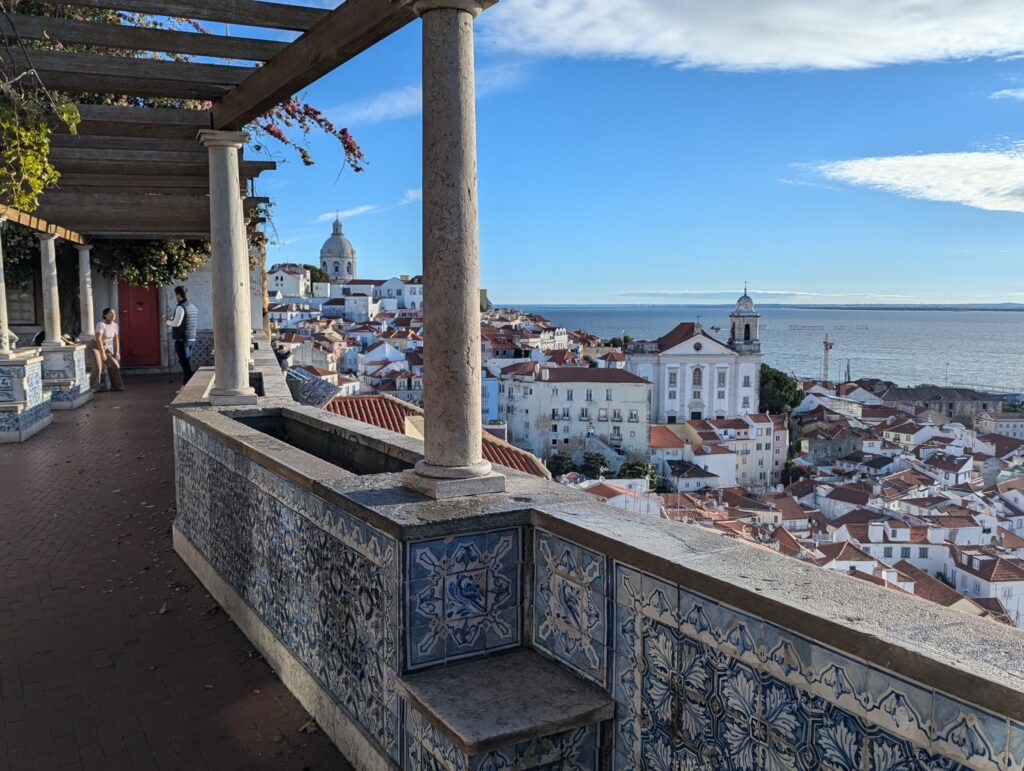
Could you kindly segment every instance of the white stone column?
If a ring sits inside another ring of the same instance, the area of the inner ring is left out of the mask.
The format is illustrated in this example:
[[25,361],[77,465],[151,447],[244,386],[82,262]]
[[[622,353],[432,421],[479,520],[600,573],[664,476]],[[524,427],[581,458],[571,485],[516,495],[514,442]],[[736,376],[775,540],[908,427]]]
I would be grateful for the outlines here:
[[424,423],[425,457],[406,478],[406,484],[436,498],[504,490],[504,477],[491,472],[491,465],[482,457],[480,316],[473,21],[483,6],[464,0],[426,0],[412,4],[423,24],[423,246],[424,289],[423,306],[426,335],[424,350]]
[[0,358],[7,358],[11,357],[10,338],[9,340],[10,332],[6,293],[6,287],[4,275],[3,254],[2,240],[5,220],[0,217]]
[[78,340],[85,342],[92,340],[94,336],[94,327],[95,323],[92,285],[91,264],[91,245],[76,245],[79,261],[80,299],[81,332]]
[[55,249],[55,235],[47,233],[37,233],[40,242],[41,262],[42,294],[44,321],[44,334],[43,347],[58,347],[62,346],[60,311]]
[[212,295],[214,326],[215,377],[209,400],[215,404],[251,404],[256,402],[255,390],[249,385],[249,365],[251,338],[249,311],[248,251],[245,232],[243,206],[239,181],[239,150],[248,138],[244,132],[206,130],[199,132],[198,139],[209,150],[210,216]]

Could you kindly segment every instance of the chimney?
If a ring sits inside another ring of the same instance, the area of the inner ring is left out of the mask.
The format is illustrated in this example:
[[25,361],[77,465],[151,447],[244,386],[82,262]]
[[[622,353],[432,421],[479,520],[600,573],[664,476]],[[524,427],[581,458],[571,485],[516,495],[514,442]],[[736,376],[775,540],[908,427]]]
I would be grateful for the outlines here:
[[873,543],[877,543],[882,541],[884,528],[882,521],[871,521],[868,526],[868,540]]
[[541,378],[544,382],[549,380],[549,369],[545,367],[541,369]]

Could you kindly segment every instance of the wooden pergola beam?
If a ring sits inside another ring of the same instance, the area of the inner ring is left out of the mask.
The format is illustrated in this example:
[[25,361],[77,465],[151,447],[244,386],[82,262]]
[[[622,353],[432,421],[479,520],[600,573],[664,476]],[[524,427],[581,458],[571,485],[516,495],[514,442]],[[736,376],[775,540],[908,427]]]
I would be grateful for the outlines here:
[[242,83],[218,100],[213,107],[213,124],[216,129],[239,129],[247,123],[415,19],[411,4],[393,0],[347,0],[328,14],[262,67],[253,70]]
[[[95,158],[77,157],[55,161],[54,165],[62,174],[91,175],[133,176],[147,177],[160,176],[208,179],[208,163],[206,159],[192,158],[186,161],[165,159],[145,161],[133,160],[100,160]],[[269,161],[241,161],[240,166],[240,176],[246,180],[258,177],[261,172],[276,169],[276,163]]]
[[318,20],[327,15],[328,11],[318,8],[255,0],[53,0],[53,4],[69,6],[101,8],[172,17],[228,23],[247,26],[299,31],[303,31],[313,26]]
[[[135,107],[106,105],[78,104],[81,121],[77,128],[79,135],[93,135],[150,138],[159,138],[194,140],[200,130],[212,128],[212,114],[207,110],[189,110],[172,108]],[[55,131],[54,138],[67,134],[67,127],[59,121],[52,121]]]
[[267,61],[286,47],[286,42],[159,29],[155,29],[54,17],[9,14],[0,16],[0,33],[12,39],[25,40],[47,40],[64,44],[84,45],[202,56],[217,58],[256,61]]
[[9,59],[16,71],[34,68],[45,85],[51,89],[74,93],[92,93],[196,99],[206,100],[220,98],[248,76],[252,68],[224,65],[122,57],[97,54],[58,52],[34,50],[28,55],[20,49],[12,49],[0,54],[0,59]]
[[166,138],[111,136],[80,133],[75,135],[65,134],[53,134],[50,138],[51,148],[65,150],[81,150],[136,151],[155,152],[166,151],[207,155],[207,151],[194,136],[189,138]]
[[[118,215],[119,211],[158,210],[176,213],[186,211],[209,211],[209,195],[198,191],[192,193],[94,192],[76,192],[52,189],[43,193],[40,198],[40,209],[57,212],[66,211],[71,212],[94,210],[104,218]],[[270,199],[266,197],[245,197],[243,201],[244,210],[248,211],[258,205],[270,203]]]
[[66,227],[53,224],[38,216],[26,213],[12,207],[0,204],[0,219],[4,219],[40,232],[50,233],[73,243],[84,244],[85,240],[82,235]]

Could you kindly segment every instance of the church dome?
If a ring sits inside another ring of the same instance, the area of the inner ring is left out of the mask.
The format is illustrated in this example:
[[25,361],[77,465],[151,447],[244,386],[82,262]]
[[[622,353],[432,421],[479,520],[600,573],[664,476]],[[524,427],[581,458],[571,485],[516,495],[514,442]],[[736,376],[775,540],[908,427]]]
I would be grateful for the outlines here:
[[326,240],[321,248],[320,255],[321,260],[337,259],[348,260],[355,258],[355,251],[351,243],[343,234],[340,219],[336,218],[333,224],[332,233],[330,237]]

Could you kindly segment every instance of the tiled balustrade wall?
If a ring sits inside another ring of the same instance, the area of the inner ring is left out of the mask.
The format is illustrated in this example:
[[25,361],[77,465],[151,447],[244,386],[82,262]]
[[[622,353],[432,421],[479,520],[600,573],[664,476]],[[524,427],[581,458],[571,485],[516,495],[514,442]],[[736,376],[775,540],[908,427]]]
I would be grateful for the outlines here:
[[384,754],[398,761],[401,753],[400,704],[393,684],[399,672],[400,548],[396,540],[260,466],[188,423],[175,419],[175,444],[178,499],[177,528],[332,696],[350,718],[364,729]]
[[[652,574],[650,565],[620,561],[621,551],[573,542],[571,533],[523,510],[520,525],[465,532],[442,536],[402,541],[301,488],[185,420],[175,418],[175,446],[179,496],[178,529],[327,691],[352,722],[361,726],[383,755],[405,768],[601,768],[601,754],[614,769],[852,769],[900,771],[923,769],[1019,769],[1024,767],[1024,725],[846,654],[813,639]],[[613,724],[562,734],[468,759],[395,694],[394,681],[402,673],[523,646],[530,646],[606,690],[617,702]]]
[[1024,726],[930,688],[909,681],[760,619],[538,528],[534,530],[534,569],[533,644],[585,677],[608,688],[617,703],[611,743],[614,769],[862,769],[874,771],[905,771],[931,769],[1019,769],[1024,767]]

